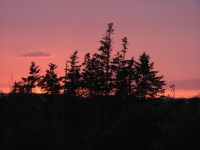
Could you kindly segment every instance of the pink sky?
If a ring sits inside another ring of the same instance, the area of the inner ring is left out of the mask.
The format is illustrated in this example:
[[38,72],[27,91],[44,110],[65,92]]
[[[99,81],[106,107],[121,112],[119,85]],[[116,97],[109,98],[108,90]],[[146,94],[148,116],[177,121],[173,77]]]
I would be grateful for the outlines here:
[[[134,57],[136,61],[144,51],[151,56],[151,61],[155,63],[155,70],[159,71],[159,75],[164,75],[164,79],[167,83],[166,89],[169,89],[170,84],[176,85],[177,97],[189,97],[197,95],[200,91],[200,4],[199,0],[180,0],[175,1],[169,0],[152,1],[126,0],[128,1],[117,0],[113,1],[99,0],[49,0],[48,2],[44,0],[0,0],[0,90],[7,92],[10,90],[8,82],[13,74],[14,80],[18,81],[23,77],[27,77],[30,65],[33,60],[41,69],[40,75],[44,75],[49,63],[55,63],[58,67],[57,72],[60,76],[64,75],[65,62],[76,49],[81,63],[85,54],[89,52],[95,53],[100,46],[100,42],[107,28],[107,23],[114,23],[114,30],[113,40],[114,42],[112,56],[121,50],[121,39],[127,36],[129,44],[127,58]],[[170,90],[167,90],[165,95],[171,94]]]

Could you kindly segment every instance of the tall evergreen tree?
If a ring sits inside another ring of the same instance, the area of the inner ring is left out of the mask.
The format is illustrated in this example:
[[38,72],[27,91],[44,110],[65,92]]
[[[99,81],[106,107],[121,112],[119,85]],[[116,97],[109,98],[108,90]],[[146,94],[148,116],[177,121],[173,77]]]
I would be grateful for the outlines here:
[[92,60],[92,66],[94,73],[93,71],[94,75],[94,82],[95,80],[94,85],[95,95],[101,97],[107,96],[109,93],[109,91],[106,91],[106,74],[104,68],[102,66],[102,62],[98,57],[96,54],[94,54]]
[[121,50],[122,56],[122,60],[120,62],[120,78],[121,82],[120,85],[120,89],[121,93],[124,98],[131,95],[132,91],[132,85],[134,73],[133,63],[134,65],[134,60],[132,57],[130,60],[126,60],[125,55],[127,52],[128,46],[127,48],[128,44],[127,37],[124,37],[122,40],[122,47],[123,49]]
[[12,85],[11,86],[11,93],[14,93],[17,94],[15,93],[20,94],[24,94],[24,85],[21,81],[17,82],[16,81],[12,83],[14,84]]
[[124,69],[122,65],[123,65],[123,56],[120,52],[116,52],[118,53],[116,54],[111,62],[112,78],[113,91],[118,98],[119,98],[123,97],[123,93],[124,91],[123,92],[124,87],[123,82],[126,77],[124,73],[125,70]]
[[123,56],[123,60],[125,60],[125,55],[127,51],[128,47],[127,49],[128,44],[127,37],[124,37],[122,40],[122,44],[123,48],[121,52],[122,52]]
[[33,62],[31,62],[30,70],[29,75],[27,78],[23,77],[22,78],[21,84],[23,84],[23,86],[24,90],[22,90],[26,93],[31,93],[35,92],[33,90],[36,86],[38,79],[39,81],[40,76],[38,74],[40,71],[39,66],[35,66],[37,65]]
[[84,68],[83,69],[82,75],[85,87],[88,91],[90,99],[91,98],[94,96],[98,96],[99,97],[104,95],[105,87],[105,73],[101,66],[101,62],[96,56],[96,54],[95,53],[91,59],[90,54],[91,53],[89,53],[85,55],[85,59],[83,65]]
[[129,96],[133,95],[134,97],[135,95],[135,90],[134,92],[135,86],[135,82],[134,84],[136,74],[134,65],[135,63],[135,61],[133,57],[129,60],[126,60],[127,64],[126,70],[125,71],[127,75],[127,79],[126,82],[127,80],[126,84],[127,82],[126,86],[127,84],[126,92],[127,90],[126,94]]
[[163,94],[165,90],[163,87],[165,85],[165,81],[161,80],[163,79],[163,76],[157,76],[155,75],[159,72],[157,71],[153,71],[154,67],[153,68],[154,64],[152,61],[152,63],[148,62],[150,61],[150,56],[148,55],[144,52],[140,57],[138,62],[135,63],[136,75],[135,81],[136,85],[136,90],[135,88],[136,95],[140,98],[144,98],[144,99],[157,97],[161,95],[158,94]]
[[85,56],[83,64],[82,64],[84,68],[83,69],[82,74],[84,86],[84,88],[87,92],[90,95],[84,95],[87,97],[93,98],[91,97],[93,97],[94,87],[94,78],[95,74],[94,73],[95,69],[94,71],[93,61],[90,57],[90,53],[87,53]]
[[121,97],[122,96],[121,89],[122,88],[121,84],[122,80],[121,81],[122,77],[121,75],[122,68],[121,64],[123,56],[118,52],[114,57],[112,61],[111,62],[112,76],[112,80],[114,91],[113,91],[117,97]]
[[66,92],[69,96],[73,96],[73,97],[80,94],[79,91],[81,77],[80,71],[81,65],[78,65],[79,61],[78,60],[79,57],[77,55],[77,51],[75,51],[70,57],[71,60],[66,62],[70,63],[70,67],[65,69],[66,71],[66,79],[65,88]]
[[123,49],[119,52],[116,54],[111,63],[112,64],[111,66],[113,74],[114,79],[113,80],[114,85],[115,93],[117,97],[122,97],[124,98],[131,94],[132,90],[132,86],[134,71],[133,64],[134,62],[133,57],[131,60],[127,60],[125,59],[125,55],[127,51],[128,48],[127,47],[128,44],[127,39],[125,36],[122,40],[122,45]]
[[100,40],[101,45],[99,49],[98,49],[100,52],[100,54],[95,54],[96,60],[99,60],[100,64],[98,65],[100,65],[102,72],[98,75],[101,75],[102,79],[101,83],[102,82],[105,82],[100,85],[104,85],[104,92],[103,90],[104,95],[109,95],[111,88],[110,83],[111,83],[110,79],[111,80],[110,61],[110,57],[112,49],[112,40],[111,35],[114,34],[113,23],[109,23],[108,25],[108,29],[107,29],[106,33],[101,41]]
[[41,88],[44,92],[44,93],[49,94],[59,94],[61,89],[62,88],[60,83],[62,78],[60,76],[58,79],[56,72],[55,74],[55,69],[57,68],[56,64],[49,63],[51,64],[47,65],[49,66],[49,69],[46,70],[46,72],[45,76],[42,76],[38,84],[39,88],[40,86]]

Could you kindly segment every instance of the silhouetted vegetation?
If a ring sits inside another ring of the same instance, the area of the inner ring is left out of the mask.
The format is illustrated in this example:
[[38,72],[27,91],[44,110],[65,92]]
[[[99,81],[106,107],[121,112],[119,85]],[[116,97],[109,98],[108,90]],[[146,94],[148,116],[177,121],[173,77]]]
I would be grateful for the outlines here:
[[150,56],[145,53],[145,52],[140,56],[139,61],[135,61],[133,57],[129,60],[125,58],[128,48],[128,42],[126,36],[122,40],[122,50],[119,52],[111,59],[112,46],[113,44],[111,36],[114,34],[113,23],[109,23],[108,28],[102,40],[100,41],[101,45],[99,49],[98,49],[100,53],[94,53],[91,58],[90,53],[86,54],[84,61],[80,66],[78,59],[78,52],[76,51],[70,56],[70,60],[66,61],[65,75],[58,78],[54,71],[58,67],[52,63],[49,64],[49,69],[46,70],[46,74],[43,76],[39,76],[38,74],[40,70],[38,66],[33,62],[31,63],[30,72],[30,76],[27,78],[22,78],[22,81],[16,82],[13,85],[11,93],[33,93],[34,88],[38,87],[41,89],[41,93],[50,94],[58,94],[63,93],[68,96],[73,97],[86,97],[90,98],[97,97],[107,97],[113,95],[119,98],[135,97],[145,99],[158,97],[163,96],[165,89],[163,89],[163,85],[165,85],[165,81],[162,82],[163,76],[157,76],[158,71],[154,71],[153,68],[154,63],[150,63]]
[[[117,149],[135,149],[142,150],[146,149],[150,150],[187,149],[197,149],[200,145],[200,101],[199,97],[188,99],[172,99],[164,97],[164,86],[163,76],[157,76],[158,71],[153,70],[154,63],[150,63],[150,56],[143,52],[137,62],[133,57],[129,60],[125,57],[128,50],[128,42],[126,36],[122,40],[122,50],[117,52],[111,59],[112,44],[113,44],[111,35],[114,33],[113,24],[109,22],[107,31],[100,43],[99,53],[92,54],[88,53],[85,55],[84,62],[79,65],[78,54],[76,50],[66,62],[65,75],[58,77],[54,70],[58,67],[54,64],[50,63],[45,75],[41,76],[39,74],[40,68],[33,62],[31,63],[29,76],[18,82],[13,82],[13,86],[8,96],[3,96],[0,100],[0,148],[5,150],[18,149]],[[35,93],[36,88],[40,88],[41,94]]]
[[46,70],[46,72],[45,76],[41,76],[38,81],[38,87],[40,87],[42,92],[46,94],[59,94],[62,87],[61,87],[60,83],[62,79],[60,76],[58,79],[57,74],[54,73],[56,72],[54,72],[57,67],[55,64],[50,63],[49,65],[49,69]]
[[65,94],[67,94],[69,96],[73,97],[77,96],[77,92],[79,96],[79,91],[82,87],[80,83],[81,83],[81,77],[80,68],[81,66],[76,64],[80,61],[78,61],[76,60],[80,57],[77,57],[77,51],[75,51],[73,55],[70,57],[71,61],[67,61],[69,64],[70,62],[70,68],[66,67],[65,72],[66,70],[66,74],[64,83],[65,87],[64,85]]
[[142,149],[193,149],[197,149],[200,145],[200,98],[186,99],[167,99],[163,100],[157,99],[138,99],[134,98],[128,99],[116,99],[113,97],[109,97],[100,99],[78,98],[71,99],[62,94],[56,95],[56,101],[54,101],[54,96],[51,94],[32,94],[32,96],[28,95],[11,95],[0,99],[0,107],[1,111],[0,116],[0,145],[1,149],[72,149]]
[[13,86],[11,94],[12,93],[18,93],[23,94],[27,93],[31,94],[29,93],[34,93],[34,88],[36,88],[36,84],[39,79],[40,79],[40,76],[38,74],[40,71],[39,66],[35,66],[37,65],[33,62],[31,62],[30,70],[29,75],[27,78],[23,77],[22,76],[22,80],[18,82],[15,81]]

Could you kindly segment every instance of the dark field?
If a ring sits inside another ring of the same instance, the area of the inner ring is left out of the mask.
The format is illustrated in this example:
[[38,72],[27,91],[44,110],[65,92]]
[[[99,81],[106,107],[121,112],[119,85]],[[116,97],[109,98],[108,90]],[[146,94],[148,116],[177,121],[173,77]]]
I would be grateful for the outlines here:
[[157,99],[145,100],[133,98],[127,99],[117,99],[113,97],[98,99],[67,98],[62,95],[22,95],[11,95],[0,99],[0,149],[10,150],[17,149],[25,149],[29,150],[34,149],[89,149],[125,149],[148,150],[179,150],[195,150],[200,148],[200,98],[184,99],[164,99],[166,100]]

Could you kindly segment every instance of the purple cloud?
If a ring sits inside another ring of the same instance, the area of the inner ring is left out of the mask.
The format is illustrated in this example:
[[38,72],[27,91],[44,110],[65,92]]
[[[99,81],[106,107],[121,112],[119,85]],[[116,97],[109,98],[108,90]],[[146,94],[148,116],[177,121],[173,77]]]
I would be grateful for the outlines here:
[[39,52],[34,52],[26,53],[18,56],[21,57],[42,57],[40,58],[45,57],[51,57],[54,55],[46,53],[38,51]]

